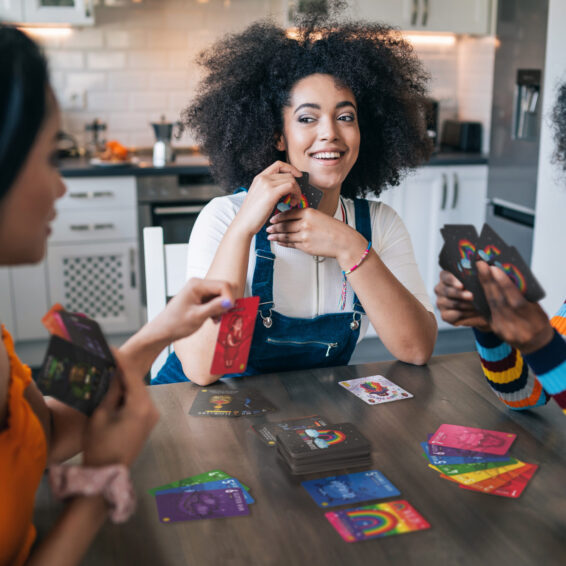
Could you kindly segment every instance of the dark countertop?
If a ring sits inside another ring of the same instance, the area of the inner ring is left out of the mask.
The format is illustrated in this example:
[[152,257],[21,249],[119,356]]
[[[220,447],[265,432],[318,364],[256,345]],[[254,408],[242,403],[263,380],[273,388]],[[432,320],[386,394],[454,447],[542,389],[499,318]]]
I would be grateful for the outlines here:
[[[104,165],[92,165],[88,158],[69,158],[61,160],[60,169],[62,176],[67,178],[90,177],[121,176],[179,175],[188,174],[198,175],[209,173],[208,161],[205,156],[197,154],[195,155],[178,155],[176,162],[169,164],[164,167],[154,167],[150,158],[144,158],[132,164]],[[432,156],[427,166],[446,166],[479,165],[487,164],[488,159],[487,155],[476,153],[438,153]]]

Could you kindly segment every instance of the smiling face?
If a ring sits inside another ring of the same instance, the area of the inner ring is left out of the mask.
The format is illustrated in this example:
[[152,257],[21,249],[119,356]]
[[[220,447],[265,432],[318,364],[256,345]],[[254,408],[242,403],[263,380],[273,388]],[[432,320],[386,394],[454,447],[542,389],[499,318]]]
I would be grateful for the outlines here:
[[47,236],[50,232],[49,224],[55,217],[55,201],[64,194],[65,188],[59,173],[56,160],[56,137],[60,127],[60,114],[52,93],[48,92],[46,117],[26,160],[15,181],[0,204],[0,264],[8,265],[39,262],[45,254]]
[[283,133],[277,141],[277,150],[286,152],[288,161],[299,170],[309,172],[309,183],[326,192],[339,191],[343,182],[358,158],[360,143],[360,133],[357,116],[357,107],[354,95],[348,87],[340,86],[332,76],[324,74],[313,74],[298,81],[291,90],[289,105],[283,108]]

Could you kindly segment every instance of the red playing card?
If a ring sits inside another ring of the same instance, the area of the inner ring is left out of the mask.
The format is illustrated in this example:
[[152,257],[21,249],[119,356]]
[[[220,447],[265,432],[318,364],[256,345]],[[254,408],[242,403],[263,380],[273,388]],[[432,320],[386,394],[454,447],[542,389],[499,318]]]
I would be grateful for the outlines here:
[[[460,485],[461,488],[511,498],[518,498],[522,493],[538,468],[538,466],[533,464],[526,464],[524,467],[520,468],[520,474],[501,485],[489,485],[487,481],[469,485]],[[509,473],[511,476],[515,470]],[[484,484],[483,486],[479,484]]]
[[55,303],[48,311],[41,320],[42,323],[49,332],[49,333],[60,337],[68,341],[71,341],[69,334],[59,314],[60,312],[65,310],[61,304]]
[[210,372],[214,374],[241,373],[246,369],[256,320],[259,302],[259,297],[252,297],[237,299],[234,307],[222,316],[214,355]]
[[463,426],[443,424],[438,429],[429,441],[429,444],[437,445],[486,453],[500,455],[506,454],[516,437],[514,434]]

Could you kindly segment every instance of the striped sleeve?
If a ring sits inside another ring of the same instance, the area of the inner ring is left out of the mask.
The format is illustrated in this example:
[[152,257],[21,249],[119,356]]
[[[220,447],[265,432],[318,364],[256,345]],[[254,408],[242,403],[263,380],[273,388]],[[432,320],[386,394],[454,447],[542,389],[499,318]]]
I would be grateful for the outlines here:
[[512,409],[525,409],[546,404],[550,397],[554,397],[565,413],[566,411],[566,334],[566,302],[557,314],[550,320],[555,330],[555,336],[551,342],[539,350],[523,357],[518,350],[514,349],[492,333],[484,333],[474,328],[476,344],[483,370],[489,385],[502,402]]

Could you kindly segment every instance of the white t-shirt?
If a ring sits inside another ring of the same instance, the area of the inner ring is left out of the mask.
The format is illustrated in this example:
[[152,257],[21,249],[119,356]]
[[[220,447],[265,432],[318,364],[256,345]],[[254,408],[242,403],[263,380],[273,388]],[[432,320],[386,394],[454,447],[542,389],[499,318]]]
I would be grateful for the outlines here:
[[[274,310],[291,317],[310,318],[323,314],[339,312],[339,304],[342,287],[342,272],[336,259],[329,257],[318,263],[313,256],[299,250],[271,243],[271,251],[275,254],[273,288]],[[393,274],[423,305],[428,311],[434,312],[416,263],[409,235],[401,219],[391,207],[377,201],[369,201],[372,235],[372,246],[384,263]],[[241,192],[236,194],[216,198],[210,201],[200,213],[191,232],[188,249],[187,277],[205,277],[209,269],[221,240],[248,193]],[[251,241],[248,269],[244,296],[250,296],[255,265],[255,237]],[[340,197],[346,212],[346,223],[355,228],[355,212],[353,200]],[[345,311],[353,311],[353,289],[348,285]],[[367,332],[368,317],[363,315],[360,331],[360,341]],[[342,220],[342,208],[339,203],[334,218]]]

